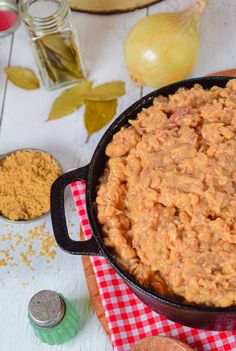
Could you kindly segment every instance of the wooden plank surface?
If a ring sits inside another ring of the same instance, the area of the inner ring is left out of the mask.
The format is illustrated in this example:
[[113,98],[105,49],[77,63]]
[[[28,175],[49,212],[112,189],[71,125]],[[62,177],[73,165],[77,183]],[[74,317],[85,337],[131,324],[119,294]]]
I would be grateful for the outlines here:
[[[69,255],[56,248],[56,258],[48,263],[41,257],[33,257],[33,271],[29,270],[19,258],[19,252],[10,252],[14,259],[19,261],[17,267],[0,266],[0,299],[1,327],[0,350],[13,351],[50,351],[51,347],[40,343],[34,336],[27,322],[27,305],[30,298],[38,290],[48,288],[63,292],[76,305],[80,318],[80,331],[75,339],[65,345],[53,347],[54,351],[91,351],[96,350],[111,351],[111,346],[107,337],[103,331],[92,308],[84,276],[82,263],[79,257]],[[107,127],[90,138],[89,143],[85,144],[86,132],[83,123],[83,109],[66,118],[53,122],[45,122],[48,112],[53,101],[60,91],[48,92],[43,89],[36,91],[25,91],[14,86],[9,82],[5,86],[6,80],[2,70],[10,60],[11,37],[0,39],[0,111],[3,111],[0,132],[0,154],[19,147],[35,147],[44,149],[55,155],[62,164],[65,171],[70,168],[81,166],[89,162],[92,154],[100,138]],[[103,16],[73,13],[80,38],[81,47],[89,78],[96,84],[116,79],[123,79],[126,83],[127,94],[119,100],[117,115],[140,97],[141,90],[132,85],[124,64],[123,51],[123,45],[129,31],[136,22],[147,14],[147,8],[130,13],[119,15]],[[236,4],[234,0],[227,0],[227,7],[222,0],[214,0],[211,7],[204,12],[201,21],[201,33],[202,51],[193,75],[203,75],[208,72],[235,67],[236,57],[236,27],[234,19],[236,14]],[[15,34],[12,50],[11,63],[31,68],[37,72],[32,54],[24,28],[21,26]],[[8,225],[0,220],[0,239],[7,234],[18,234],[27,237],[28,231],[44,224],[41,221],[31,225]],[[190,0],[166,0],[150,8],[150,13],[175,10],[183,8],[189,4]],[[78,238],[79,226],[79,220],[72,204],[69,194],[66,194],[67,214],[71,235]],[[45,231],[52,234],[50,216],[45,221]],[[7,242],[0,241],[0,251],[7,247]],[[144,93],[149,91],[145,88]]]

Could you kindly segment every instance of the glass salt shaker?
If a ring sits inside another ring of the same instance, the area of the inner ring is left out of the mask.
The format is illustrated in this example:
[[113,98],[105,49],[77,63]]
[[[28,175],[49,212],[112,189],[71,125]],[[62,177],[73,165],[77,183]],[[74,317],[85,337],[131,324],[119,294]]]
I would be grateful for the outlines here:
[[70,9],[66,0],[21,0],[19,6],[22,19],[29,33],[36,62],[43,84],[47,90],[51,90],[85,79],[85,72],[81,57],[78,37],[72,19]]
[[58,345],[68,341],[76,335],[78,331],[79,327],[79,322],[78,315],[73,305],[61,294],[51,290],[42,290],[34,295],[31,299],[29,303],[28,310],[28,317],[35,334],[41,341],[50,345]]

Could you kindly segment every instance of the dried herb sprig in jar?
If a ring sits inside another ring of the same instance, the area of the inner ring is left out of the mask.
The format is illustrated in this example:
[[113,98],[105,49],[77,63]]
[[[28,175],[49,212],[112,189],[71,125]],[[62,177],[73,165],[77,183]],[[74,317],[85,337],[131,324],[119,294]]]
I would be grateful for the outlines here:
[[72,21],[69,7],[66,0],[51,1],[39,0],[34,1],[30,0],[21,0],[20,5],[20,10],[23,20],[29,31],[32,43],[33,50],[42,81],[46,89],[51,90],[68,84],[73,83],[85,78],[85,74],[81,60],[81,56],[78,49],[78,40]]

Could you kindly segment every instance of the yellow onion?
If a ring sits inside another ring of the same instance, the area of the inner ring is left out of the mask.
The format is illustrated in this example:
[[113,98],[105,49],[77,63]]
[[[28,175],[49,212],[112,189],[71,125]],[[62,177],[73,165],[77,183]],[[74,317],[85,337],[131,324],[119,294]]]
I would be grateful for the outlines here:
[[125,44],[125,62],[130,75],[133,81],[138,85],[142,85],[157,88],[185,78],[190,74],[194,67],[198,56],[200,47],[199,30],[199,23],[200,15],[206,6],[207,0],[198,0],[195,4],[181,12],[171,13],[160,13],[148,16],[139,21],[131,30]]

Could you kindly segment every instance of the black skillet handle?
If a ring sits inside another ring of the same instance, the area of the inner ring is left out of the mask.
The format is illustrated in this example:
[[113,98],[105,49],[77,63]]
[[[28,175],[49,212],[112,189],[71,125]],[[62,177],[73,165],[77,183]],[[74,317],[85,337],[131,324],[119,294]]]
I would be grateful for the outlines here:
[[72,254],[97,256],[102,254],[94,237],[92,237],[88,240],[84,241],[78,241],[72,240],[69,236],[66,222],[64,200],[64,195],[65,187],[71,183],[75,181],[82,180],[86,181],[86,178],[88,166],[86,166],[81,168],[73,170],[69,172],[62,175],[53,182],[51,189],[51,215],[53,228],[56,241],[60,248]]

